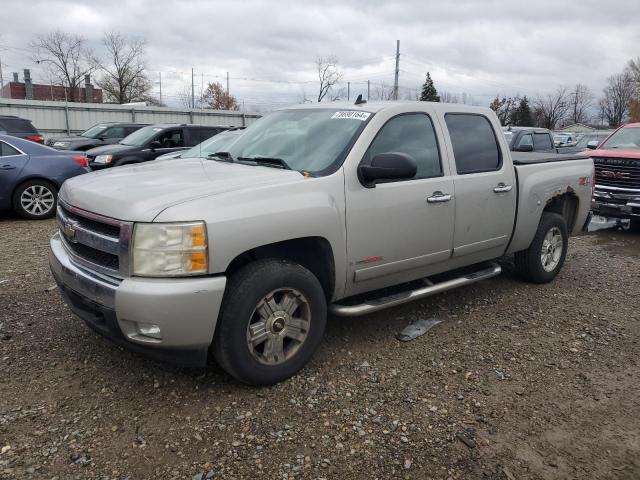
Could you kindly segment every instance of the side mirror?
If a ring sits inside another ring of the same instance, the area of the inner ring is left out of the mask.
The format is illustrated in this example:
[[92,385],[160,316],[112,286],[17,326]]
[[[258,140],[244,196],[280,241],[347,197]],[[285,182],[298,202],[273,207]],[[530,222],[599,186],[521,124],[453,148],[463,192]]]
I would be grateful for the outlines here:
[[149,144],[149,148],[152,150],[158,149],[161,148],[161,144],[160,142],[156,140],[157,141],[153,141]]
[[516,148],[516,151],[521,152],[533,152],[534,150],[534,146],[531,144],[523,144],[525,145],[521,145]]
[[589,141],[587,144],[587,148],[590,149],[594,150],[597,149],[599,142],[600,141],[594,140],[593,141]]
[[390,152],[379,154],[373,157],[369,164],[360,165],[358,169],[358,174],[361,181],[366,188],[373,188],[377,180],[393,180],[410,179],[414,177],[417,171],[417,163],[412,157],[403,153]]

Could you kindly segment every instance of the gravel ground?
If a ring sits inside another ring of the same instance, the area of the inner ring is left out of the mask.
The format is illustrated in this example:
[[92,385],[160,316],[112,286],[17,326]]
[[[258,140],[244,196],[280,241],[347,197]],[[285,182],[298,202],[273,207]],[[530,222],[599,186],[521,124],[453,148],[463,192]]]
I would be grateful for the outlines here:
[[[63,304],[47,269],[47,241],[56,228],[53,221],[29,222],[3,216],[0,229],[0,478],[75,479],[337,478],[530,479],[640,478],[640,371],[639,366],[640,236],[620,231],[601,231],[572,239],[566,266],[554,283],[542,286],[524,284],[507,272],[494,279],[416,303],[358,319],[330,318],[325,340],[310,365],[289,381],[265,389],[239,385],[213,365],[205,370],[187,370],[164,365],[121,350],[85,327]],[[409,343],[398,342],[393,336],[413,320],[432,317],[444,320],[425,335]]]

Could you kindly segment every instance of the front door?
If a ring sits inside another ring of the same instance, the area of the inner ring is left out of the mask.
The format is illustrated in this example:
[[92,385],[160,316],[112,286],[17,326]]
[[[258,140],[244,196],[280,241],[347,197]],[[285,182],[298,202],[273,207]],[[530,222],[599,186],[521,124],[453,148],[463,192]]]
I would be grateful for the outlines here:
[[424,112],[397,115],[386,122],[373,140],[362,161],[367,162],[377,154],[391,152],[405,153],[415,159],[418,167],[415,177],[407,180],[378,183],[372,188],[367,188],[358,183],[347,195],[346,214],[348,247],[350,294],[404,282],[411,277],[418,278],[424,275],[424,270],[430,265],[448,260],[451,254],[455,201],[453,193],[453,183],[448,164],[438,144],[435,125],[430,116]]
[[517,192],[514,168],[511,163],[503,161],[501,148],[495,130],[487,116],[472,113],[447,113],[444,118],[449,134],[456,172],[454,179],[456,195],[456,205],[453,247],[453,257],[471,256],[469,262],[481,261],[495,258],[503,254],[509,241],[515,221],[516,197]]

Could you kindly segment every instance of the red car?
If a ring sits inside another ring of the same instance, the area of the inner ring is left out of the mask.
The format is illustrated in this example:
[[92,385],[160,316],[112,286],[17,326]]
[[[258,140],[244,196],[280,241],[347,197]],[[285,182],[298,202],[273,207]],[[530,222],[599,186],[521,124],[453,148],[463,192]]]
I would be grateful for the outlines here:
[[630,230],[640,233],[640,123],[632,123],[623,126],[615,131],[595,149],[586,153],[593,158],[596,172],[594,194],[592,202],[592,210],[594,214],[610,217],[630,220]]

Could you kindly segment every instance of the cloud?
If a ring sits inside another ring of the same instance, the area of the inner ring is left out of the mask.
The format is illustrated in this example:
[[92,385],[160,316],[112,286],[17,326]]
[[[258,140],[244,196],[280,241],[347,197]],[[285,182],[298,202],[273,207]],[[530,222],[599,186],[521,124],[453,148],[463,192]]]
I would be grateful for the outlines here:
[[170,99],[191,82],[191,68],[195,69],[195,85],[217,80],[224,84],[227,71],[231,74],[231,90],[241,101],[264,108],[315,97],[315,58],[333,53],[339,57],[344,73],[344,82],[351,82],[353,92],[366,90],[366,81],[389,84],[393,81],[395,41],[401,39],[400,84],[403,92],[418,89],[426,72],[430,70],[439,90],[468,93],[483,101],[496,93],[533,95],[555,90],[559,84],[584,83],[600,93],[607,76],[619,72],[628,60],[639,55],[640,30],[637,26],[638,0],[619,0],[610,6],[591,0],[561,2],[546,0],[536,2],[461,0],[455,2],[355,0],[346,1],[258,0],[210,1],[128,0],[105,2],[71,0],[43,1],[3,0],[0,48],[5,73],[31,67],[36,79],[43,74],[31,61],[28,48],[35,35],[57,28],[86,36],[97,51],[102,32],[115,30],[147,38],[148,66],[153,78],[163,71],[163,94]]

